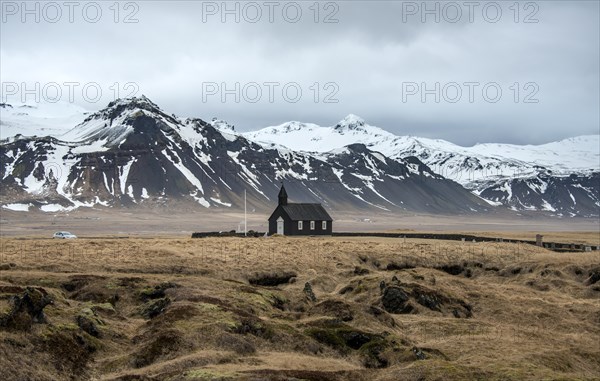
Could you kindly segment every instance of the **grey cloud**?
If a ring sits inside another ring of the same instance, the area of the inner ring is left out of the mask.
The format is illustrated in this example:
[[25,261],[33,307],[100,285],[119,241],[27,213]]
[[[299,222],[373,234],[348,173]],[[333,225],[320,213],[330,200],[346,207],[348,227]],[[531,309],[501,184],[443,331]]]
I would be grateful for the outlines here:
[[[338,24],[314,23],[311,2],[299,2],[304,12],[300,23],[287,23],[276,12],[276,22],[270,23],[265,17],[256,23],[219,22],[218,16],[210,16],[207,23],[202,22],[202,2],[140,1],[136,24],[113,23],[108,3],[103,3],[103,19],[94,25],[80,19],[73,23],[22,23],[14,18],[2,23],[0,36],[1,82],[96,82],[102,85],[104,98],[92,105],[79,97],[76,101],[90,109],[102,107],[113,95],[108,88],[115,83],[135,82],[143,93],[169,112],[208,119],[214,116],[227,119],[241,130],[249,130],[293,120],[332,125],[349,113],[359,114],[369,122],[397,133],[443,138],[464,145],[492,141],[520,143],[540,143],[575,135],[598,133],[600,123],[598,115],[600,73],[599,46],[599,6],[597,2],[537,1],[539,24],[514,23],[508,3],[502,3],[503,15],[499,23],[485,22],[477,11],[472,24],[465,17],[458,23],[422,21],[412,15],[407,23],[402,22],[402,10],[408,2],[392,1],[356,1],[336,2]],[[504,93],[499,103],[488,103],[479,96],[473,104],[463,98],[457,103],[427,101],[422,103],[417,94],[404,103],[402,97],[403,83],[410,82],[445,85],[450,82],[463,82],[499,83]],[[260,102],[234,101],[230,95],[224,104],[218,95],[202,99],[203,87],[207,82],[226,83],[229,88],[254,82],[261,84],[274,81],[283,84],[297,82],[304,93],[297,103],[287,102],[278,92],[273,103],[268,102],[265,86]],[[535,82],[539,87],[538,104],[525,104],[521,100],[528,92],[521,88],[519,104],[513,101],[513,92],[508,88],[514,83]],[[329,93],[323,86],[330,81],[339,87],[334,97],[339,103],[323,103],[323,97]],[[319,102],[315,103],[313,85],[319,83]],[[528,13],[521,8],[519,18]],[[321,8],[320,18],[327,13]],[[127,13],[122,8],[120,18]]]

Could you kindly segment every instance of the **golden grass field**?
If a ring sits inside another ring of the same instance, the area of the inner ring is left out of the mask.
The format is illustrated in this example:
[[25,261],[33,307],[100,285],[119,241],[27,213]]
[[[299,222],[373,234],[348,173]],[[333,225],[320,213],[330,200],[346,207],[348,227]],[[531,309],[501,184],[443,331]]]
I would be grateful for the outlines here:
[[[600,380],[600,252],[556,253],[526,244],[480,243],[381,238],[270,238],[77,239],[67,240],[0,238],[0,366],[5,380],[365,380]],[[41,298],[54,301],[43,308],[45,320],[25,309],[15,311],[14,298],[37,300]],[[560,238],[593,242],[598,234],[556,233]],[[304,288],[308,282],[316,300]]]

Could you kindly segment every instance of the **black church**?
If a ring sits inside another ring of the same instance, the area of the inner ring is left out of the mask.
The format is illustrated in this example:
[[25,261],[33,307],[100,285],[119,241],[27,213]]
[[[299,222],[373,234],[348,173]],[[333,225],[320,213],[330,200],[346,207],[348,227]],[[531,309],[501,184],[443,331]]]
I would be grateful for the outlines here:
[[321,204],[311,203],[288,203],[288,199],[287,192],[282,184],[278,197],[278,206],[269,218],[269,235],[276,234],[289,236],[310,235],[332,235],[332,219]]

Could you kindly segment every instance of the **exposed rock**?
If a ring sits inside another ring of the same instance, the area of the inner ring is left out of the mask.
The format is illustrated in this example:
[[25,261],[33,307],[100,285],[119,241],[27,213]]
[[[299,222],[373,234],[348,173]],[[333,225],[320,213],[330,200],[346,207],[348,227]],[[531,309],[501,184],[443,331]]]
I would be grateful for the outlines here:
[[393,286],[385,288],[383,295],[381,299],[384,308],[387,312],[394,313],[410,313],[414,308],[408,303],[409,297],[401,288]]
[[439,296],[432,292],[418,292],[414,294],[414,295],[418,303],[426,307],[431,310],[437,311],[441,311],[440,306],[440,301],[438,297]]
[[312,302],[317,302],[317,299],[315,295],[309,282],[306,282],[304,287],[303,291],[306,296],[307,299]]

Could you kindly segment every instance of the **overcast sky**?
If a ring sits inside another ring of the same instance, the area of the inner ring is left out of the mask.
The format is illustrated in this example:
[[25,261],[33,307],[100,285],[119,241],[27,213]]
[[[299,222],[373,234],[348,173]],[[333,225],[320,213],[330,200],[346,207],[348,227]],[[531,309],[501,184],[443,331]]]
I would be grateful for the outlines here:
[[[479,142],[542,143],[571,136],[600,133],[599,1],[564,1],[512,2],[428,2],[425,10],[422,2],[381,1],[303,2],[229,2],[224,10],[223,2],[163,1],[109,2],[77,2],[72,6],[30,2],[24,10],[21,2],[2,1],[0,44],[0,76],[5,101],[19,101],[14,92],[40,84],[41,99],[55,97],[56,84],[62,92],[61,99],[69,101],[69,86],[74,86],[74,102],[90,110],[102,108],[115,96],[115,83],[119,83],[119,96],[145,94],[167,112],[209,120],[216,116],[234,124],[240,132],[296,120],[332,126],[350,112],[393,133],[445,139],[465,146]],[[103,90],[101,100],[95,100],[96,88]],[[88,98],[82,96],[82,88],[87,84]]]

